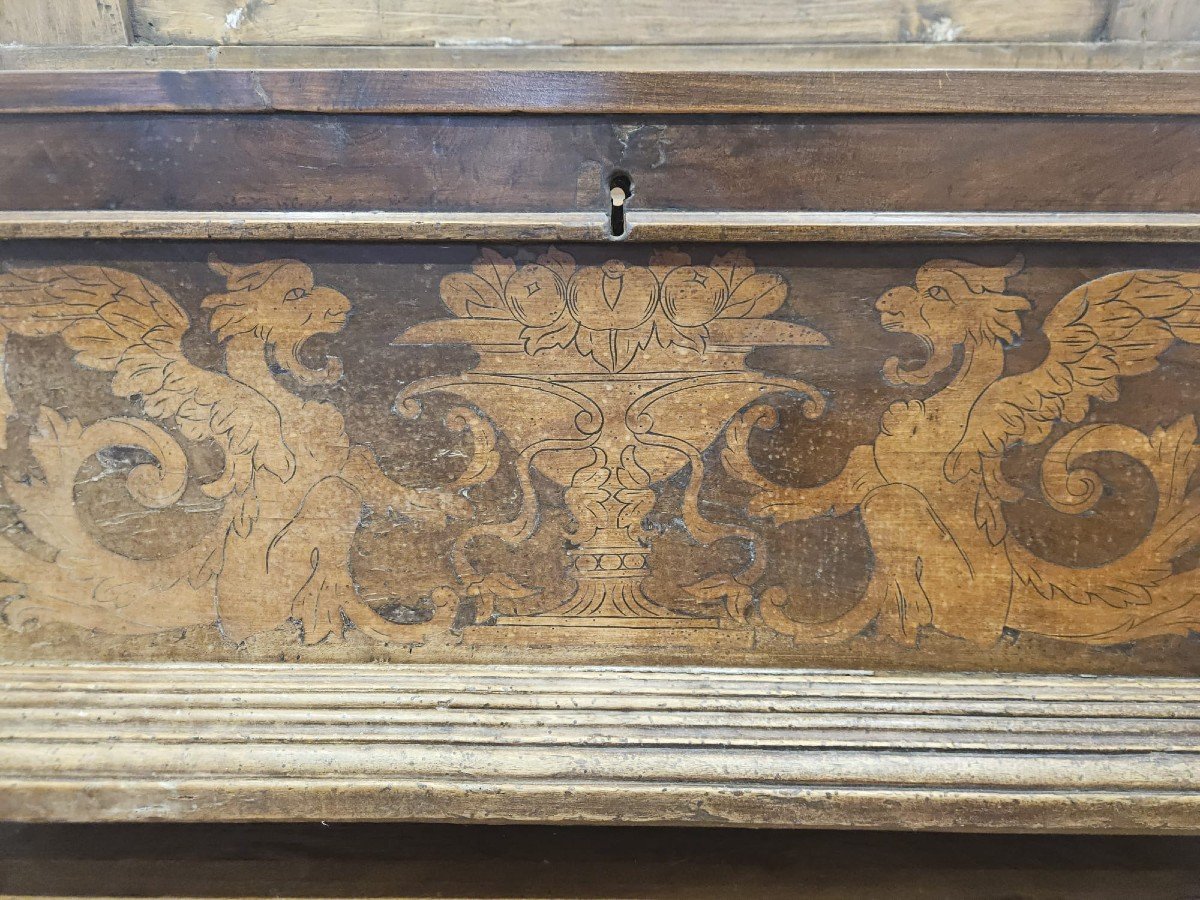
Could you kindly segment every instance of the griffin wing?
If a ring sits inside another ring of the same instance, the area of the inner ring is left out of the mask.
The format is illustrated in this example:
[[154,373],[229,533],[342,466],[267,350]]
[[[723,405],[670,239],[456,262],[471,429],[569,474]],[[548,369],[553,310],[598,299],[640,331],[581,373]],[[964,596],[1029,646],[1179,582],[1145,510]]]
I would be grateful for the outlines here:
[[60,334],[80,365],[113,374],[112,389],[117,397],[139,399],[147,415],[175,422],[190,441],[214,440],[224,450],[225,466],[222,475],[202,488],[209,496],[250,495],[256,469],[263,468],[286,481],[295,471],[295,458],[283,440],[281,418],[274,406],[258,392],[220,373],[208,371],[189,362],[182,349],[182,339],[190,324],[186,313],[164,289],[132,273],[100,266],[66,266],[11,270],[0,275],[0,341],[10,333],[32,336]]
[[981,480],[975,513],[977,522],[997,544],[1006,534],[1000,503],[1019,499],[1022,491],[1007,483],[1000,469],[1004,451],[1018,444],[1033,445],[1044,440],[1058,422],[1079,423],[1088,414],[1092,400],[1113,401],[1119,397],[1119,378],[1145,373],[1157,367],[1159,357],[1176,339],[1200,343],[1200,273],[1153,270],[1137,270],[1111,274],[1083,284],[1064,297],[1048,315],[1042,328],[1050,343],[1046,359],[1034,370],[995,381],[980,397],[970,413],[963,438],[946,459],[945,474],[954,482],[975,474]]

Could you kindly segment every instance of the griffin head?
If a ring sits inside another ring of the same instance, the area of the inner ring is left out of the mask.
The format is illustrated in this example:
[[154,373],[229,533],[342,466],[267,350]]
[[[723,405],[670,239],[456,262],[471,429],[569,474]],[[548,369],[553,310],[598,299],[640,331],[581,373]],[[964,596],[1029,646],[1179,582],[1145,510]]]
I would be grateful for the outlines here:
[[913,369],[902,368],[895,356],[885,363],[885,376],[895,384],[925,384],[952,363],[955,348],[966,343],[1010,342],[1019,335],[1021,326],[1018,314],[1031,308],[1028,300],[1018,295],[1005,293],[1006,280],[1022,270],[1024,259],[1018,254],[1009,264],[999,267],[988,267],[951,259],[931,260],[918,270],[914,284],[895,287],[883,293],[875,303],[883,328],[889,331],[911,334],[919,338],[927,349],[927,361]]
[[312,384],[336,381],[341,375],[341,361],[328,356],[322,369],[313,369],[301,362],[298,355],[305,341],[313,335],[337,333],[345,324],[351,303],[343,294],[331,288],[316,285],[310,268],[298,260],[280,259],[245,265],[226,264],[213,256],[209,261],[210,268],[226,278],[228,291],[210,295],[202,301],[202,308],[212,310],[210,327],[221,341],[243,334],[252,334],[273,350],[277,362],[303,382]]

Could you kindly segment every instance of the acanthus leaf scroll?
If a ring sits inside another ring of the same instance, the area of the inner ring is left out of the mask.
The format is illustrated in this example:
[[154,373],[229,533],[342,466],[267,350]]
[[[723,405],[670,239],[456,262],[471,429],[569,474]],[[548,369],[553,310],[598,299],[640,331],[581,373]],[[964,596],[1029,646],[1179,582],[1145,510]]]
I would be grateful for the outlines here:
[[[1030,301],[1008,287],[1024,262],[989,267],[946,258],[921,265],[913,284],[889,288],[875,303],[884,330],[920,339],[928,357],[912,368],[889,359],[881,376],[911,393],[883,412],[875,438],[850,450],[842,472],[826,484],[801,489],[776,484],[752,458],[753,432],[777,426],[776,405],[798,402],[814,418],[838,387],[755,371],[745,358],[757,346],[819,348],[829,343],[820,331],[778,315],[790,288],[780,274],[758,271],[741,252],[718,255],[705,266],[676,251],[656,253],[645,267],[617,261],[585,266],[553,248],[527,264],[486,249],[471,270],[444,276],[440,295],[451,317],[409,327],[396,344],[467,343],[480,357],[472,370],[414,381],[397,398],[396,411],[417,426],[431,394],[455,399],[443,423],[462,435],[467,458],[460,475],[439,488],[412,488],[388,478],[370,448],[350,441],[342,411],[303,392],[342,377],[337,359],[311,369],[300,358],[306,340],[343,329],[351,302],[294,259],[240,266],[211,261],[226,286],[202,300],[209,330],[224,352],[224,372],[198,366],[182,351],[190,317],[162,287],[122,269],[87,265],[16,269],[0,275],[0,355],[7,335],[61,339],[83,369],[110,375],[112,393],[135,404],[141,416],[111,416],[88,424],[49,406],[37,413],[28,446],[37,471],[4,475],[26,539],[0,536],[5,620],[14,628],[52,619],[104,632],[139,634],[214,623],[232,643],[295,622],[305,643],[335,640],[352,627],[381,641],[411,644],[468,627],[547,623],[566,645],[618,628],[662,629],[685,647],[703,630],[775,632],[800,644],[871,636],[911,643],[927,628],[989,647],[1006,629],[1104,645],[1195,629],[1200,621],[1200,578],[1175,563],[1200,543],[1200,496],[1192,485],[1199,461],[1196,423],[1187,416],[1144,432],[1126,425],[1087,421],[1094,406],[1118,399],[1122,380],[1150,372],[1172,343],[1200,343],[1200,273],[1138,269],[1101,276],[1069,292],[1045,318],[1046,357],[1029,371],[1005,376],[1006,350],[1020,336]],[[1042,559],[1013,536],[1004,512],[1023,493],[1004,475],[1005,452],[1046,441],[1058,434],[1040,462],[1041,499],[1060,514],[1079,515],[1091,510],[1104,486],[1085,461],[1095,453],[1119,454],[1149,472],[1158,492],[1152,525],[1135,548],[1103,565],[1076,568]],[[148,510],[172,507],[193,479],[181,441],[216,446],[223,470],[200,489],[221,506],[214,528],[167,559],[129,559],[96,540],[74,508],[76,475],[90,458],[112,446],[138,448],[152,459],[127,474],[128,494]],[[430,620],[399,625],[361,599],[348,562],[365,509],[445,527],[457,522],[452,582],[432,590]],[[773,584],[758,538],[779,523],[852,515],[861,516],[874,562],[866,590],[849,611],[824,621],[804,619],[796,591]],[[751,549],[746,566],[683,585],[676,596],[650,596],[645,586],[656,535],[646,527],[663,483],[681,478],[680,528],[698,546],[733,538]],[[473,541],[496,540],[518,549],[545,525],[534,473],[553,485],[572,521],[558,536],[574,591],[522,616],[543,589],[502,571],[477,571],[465,550]],[[710,449],[728,474],[752,489],[742,525],[711,522],[699,502]],[[481,523],[470,491],[505,470],[515,475],[521,505],[513,517]],[[15,409],[0,382],[0,444]],[[931,392],[923,389],[945,371],[950,382]]]

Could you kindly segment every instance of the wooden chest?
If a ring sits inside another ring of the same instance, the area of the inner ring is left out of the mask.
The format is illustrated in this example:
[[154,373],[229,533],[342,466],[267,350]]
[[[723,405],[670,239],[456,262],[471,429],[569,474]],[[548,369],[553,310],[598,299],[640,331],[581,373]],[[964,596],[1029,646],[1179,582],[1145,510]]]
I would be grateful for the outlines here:
[[1200,76],[1193,73],[215,70],[0,74],[0,446],[3,585],[0,816],[11,819],[454,819],[1081,830],[1198,830],[1200,798],[1200,442]]

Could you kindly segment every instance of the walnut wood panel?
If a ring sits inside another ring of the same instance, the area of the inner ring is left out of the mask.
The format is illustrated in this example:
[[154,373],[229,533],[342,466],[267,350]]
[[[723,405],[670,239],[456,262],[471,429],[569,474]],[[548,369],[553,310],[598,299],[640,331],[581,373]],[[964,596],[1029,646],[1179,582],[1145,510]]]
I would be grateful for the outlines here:
[[302,210],[529,211],[607,210],[606,180],[615,169],[632,176],[631,218],[640,209],[772,210],[1193,211],[1200,209],[1200,118],[1143,116],[1126,118],[1027,116],[981,117],[902,116],[520,117],[237,115],[0,116],[0,207],[12,210]]
[[113,244],[6,244],[0,315],[5,334],[6,531],[0,545],[7,598],[0,646],[5,658],[508,661],[535,651],[542,660],[1187,674],[1200,670],[1196,635],[1196,323],[1200,283],[1193,246],[957,247],[732,247]]

